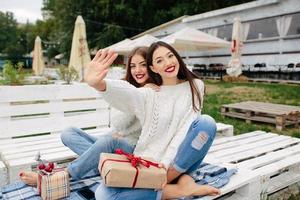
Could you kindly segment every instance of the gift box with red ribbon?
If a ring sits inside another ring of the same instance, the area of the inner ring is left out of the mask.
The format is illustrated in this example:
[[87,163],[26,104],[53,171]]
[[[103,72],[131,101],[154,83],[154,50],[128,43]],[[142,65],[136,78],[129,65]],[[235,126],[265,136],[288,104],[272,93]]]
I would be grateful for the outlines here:
[[116,149],[116,154],[105,153],[101,153],[100,158],[99,166],[98,168],[100,172],[106,186],[116,187],[139,188],[161,189],[163,184],[166,182],[166,171],[164,168],[160,168],[152,159],[137,157],[132,154],[126,153],[120,149]]
[[52,168],[48,165],[46,168],[42,169],[38,169],[38,182],[37,186],[38,192],[42,199],[45,200],[52,200],[59,199],[70,196],[70,190],[69,177],[68,173],[63,170],[65,169],[59,168],[54,168],[54,164]]

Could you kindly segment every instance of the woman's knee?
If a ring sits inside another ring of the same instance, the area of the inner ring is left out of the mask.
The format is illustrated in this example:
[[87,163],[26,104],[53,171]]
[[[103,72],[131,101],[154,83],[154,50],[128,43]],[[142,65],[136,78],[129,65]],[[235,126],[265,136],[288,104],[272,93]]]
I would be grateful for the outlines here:
[[79,129],[75,127],[71,127],[64,129],[61,133],[60,138],[61,136],[61,141],[65,144],[66,144],[73,139],[73,138],[78,136],[79,134]]
[[198,122],[193,126],[198,128],[196,129],[199,129],[199,131],[202,131],[206,133],[208,137],[210,137],[214,138],[216,134],[217,130],[217,128],[215,120],[211,116],[207,115],[202,115],[198,117],[196,121]]

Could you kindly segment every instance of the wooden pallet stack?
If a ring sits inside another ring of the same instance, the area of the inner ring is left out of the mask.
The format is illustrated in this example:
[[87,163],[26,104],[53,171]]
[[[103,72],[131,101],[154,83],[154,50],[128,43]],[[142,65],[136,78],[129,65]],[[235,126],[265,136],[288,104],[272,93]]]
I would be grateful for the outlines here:
[[206,158],[207,162],[223,165],[229,164],[234,165],[239,170],[248,170],[257,175],[260,181],[260,189],[259,193],[262,199],[266,199],[268,196],[271,200],[273,195],[282,190],[289,190],[289,186],[300,182],[300,139],[273,133],[268,133],[261,131],[256,131],[254,132],[248,133],[232,137],[221,138],[215,141]]
[[236,118],[245,119],[247,123],[251,123],[253,121],[263,122],[275,124],[277,130],[283,130],[286,126],[293,125],[298,128],[300,121],[300,107],[287,105],[267,103],[251,101],[247,101],[245,102],[237,103],[225,105],[222,105],[221,110],[222,115]]

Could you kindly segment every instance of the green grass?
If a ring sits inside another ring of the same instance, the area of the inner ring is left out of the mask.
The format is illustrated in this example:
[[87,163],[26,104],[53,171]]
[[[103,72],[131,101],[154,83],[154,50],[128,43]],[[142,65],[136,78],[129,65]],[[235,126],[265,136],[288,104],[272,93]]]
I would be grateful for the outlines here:
[[300,106],[300,86],[296,85],[280,84],[249,83],[233,83],[217,81],[207,80],[206,82],[205,80],[206,90],[207,93],[204,100],[204,107],[202,113],[210,115],[215,118],[217,122],[221,122],[234,125],[235,134],[240,134],[250,132],[256,130],[260,130],[282,134],[289,135],[300,138],[300,129],[293,127],[288,127],[282,131],[276,130],[275,125],[263,123],[253,122],[250,124],[245,123],[245,120],[238,119],[221,116],[220,109],[223,104],[227,104],[240,102],[245,101],[257,101],[291,105]]

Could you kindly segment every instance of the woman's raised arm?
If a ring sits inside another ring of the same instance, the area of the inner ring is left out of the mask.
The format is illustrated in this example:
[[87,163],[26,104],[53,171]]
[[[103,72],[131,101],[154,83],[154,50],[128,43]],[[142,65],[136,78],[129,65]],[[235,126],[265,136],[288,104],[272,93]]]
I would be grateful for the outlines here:
[[110,66],[114,61],[117,58],[118,54],[113,51],[109,50],[99,50],[96,54],[92,61],[89,64],[85,73],[84,78],[85,82],[92,87],[100,91],[105,91],[106,89],[106,84],[104,80],[105,77],[108,71]]

